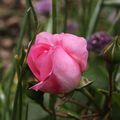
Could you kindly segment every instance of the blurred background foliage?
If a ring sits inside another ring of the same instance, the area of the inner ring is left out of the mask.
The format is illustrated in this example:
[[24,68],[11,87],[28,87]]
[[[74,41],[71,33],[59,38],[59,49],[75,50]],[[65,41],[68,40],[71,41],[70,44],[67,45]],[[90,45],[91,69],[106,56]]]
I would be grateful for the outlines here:
[[[48,93],[43,94],[42,92],[37,93],[28,89],[32,81],[34,81],[34,77],[27,66],[24,62],[26,55],[25,51],[28,47],[30,41],[34,42],[35,35],[39,32],[44,31],[52,32],[52,0],[32,0],[32,5],[30,0],[0,0],[0,120],[55,120],[49,116],[52,116],[48,108],[44,108],[43,102],[47,106],[49,106],[49,102],[50,97]],[[112,96],[112,118],[110,119],[106,116],[110,113],[106,114],[107,109],[106,105],[108,93],[109,83],[108,79],[109,75],[106,67],[106,63],[101,54],[102,50],[99,53],[93,50],[89,50],[88,67],[82,76],[88,81],[83,81],[82,86],[77,90],[67,95],[63,96],[56,96],[57,98],[55,105],[55,108],[58,113],[57,120],[75,120],[120,120],[120,113],[119,115],[120,108],[120,68],[118,63],[117,65],[114,79],[115,81],[115,89]],[[89,41],[92,35],[97,32],[104,32],[109,34],[109,36],[113,37],[120,34],[120,0],[57,0],[56,11],[57,15],[56,17],[57,21],[56,28],[58,33],[65,32],[71,33],[76,35],[85,37]]]

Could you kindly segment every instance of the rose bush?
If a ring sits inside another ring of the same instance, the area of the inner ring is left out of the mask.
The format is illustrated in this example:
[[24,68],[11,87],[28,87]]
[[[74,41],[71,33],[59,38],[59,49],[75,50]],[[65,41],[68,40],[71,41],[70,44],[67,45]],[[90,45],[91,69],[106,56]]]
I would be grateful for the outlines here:
[[33,89],[37,91],[39,90],[44,92],[55,93],[53,94],[63,93],[67,93],[71,91],[78,86],[79,86],[79,84],[82,72],[86,69],[87,64],[88,52],[86,46],[87,48],[87,45],[86,40],[82,37],[78,37],[74,35],[65,33],[57,34],[52,34],[45,32],[40,32],[36,37],[35,43],[32,46],[29,52],[27,59],[27,63],[33,74],[34,74],[38,81],[38,83],[31,87]]

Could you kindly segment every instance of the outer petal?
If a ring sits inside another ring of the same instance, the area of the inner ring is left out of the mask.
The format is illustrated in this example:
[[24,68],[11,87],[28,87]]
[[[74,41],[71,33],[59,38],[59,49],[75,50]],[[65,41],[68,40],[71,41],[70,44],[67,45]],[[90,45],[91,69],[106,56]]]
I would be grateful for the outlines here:
[[51,65],[52,67],[51,63],[52,65],[51,60],[51,55],[49,54],[52,54],[48,52],[50,48],[51,47],[46,44],[39,44],[37,45],[33,45],[31,48],[27,58],[27,63],[30,68],[32,72],[38,80],[44,80],[48,75],[49,74],[50,74],[52,68]]
[[34,61],[31,56],[32,55],[28,55],[27,59],[27,63],[32,72],[39,81],[40,77],[40,73],[35,63],[34,62]]
[[80,64],[82,72],[83,71],[86,69],[87,63],[88,54],[87,47],[87,43],[85,39],[81,37],[78,37],[74,35],[70,34],[66,34],[62,33],[61,36],[62,41],[62,45],[66,52],[70,55]]
[[53,46],[53,35],[50,33],[46,32],[43,32],[39,33],[36,37],[35,44],[43,43],[48,44]]
[[45,92],[53,93],[56,94],[61,93],[65,93],[65,91],[63,87],[64,86],[60,86],[62,85],[60,84],[58,79],[57,78],[53,73],[49,78],[43,81],[42,81],[35,85],[31,87],[33,89],[37,91],[39,90]]
[[[56,50],[54,54],[53,63],[54,63],[53,66],[53,72],[60,81],[65,84],[66,88],[67,87],[73,88],[77,86],[75,85],[78,85],[81,75],[80,67],[79,67],[78,63],[73,60],[64,50],[63,48],[59,47],[57,48],[56,49]],[[69,83],[70,86],[69,87],[67,83]],[[62,85],[64,86],[63,83]]]

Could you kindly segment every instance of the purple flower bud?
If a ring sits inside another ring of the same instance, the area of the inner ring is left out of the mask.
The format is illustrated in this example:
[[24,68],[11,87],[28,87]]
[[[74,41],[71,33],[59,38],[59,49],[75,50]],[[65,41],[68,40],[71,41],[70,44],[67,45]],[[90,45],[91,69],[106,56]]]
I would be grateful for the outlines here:
[[52,8],[52,0],[41,0],[37,2],[35,6],[36,11],[42,14],[49,14],[51,12]]
[[112,37],[105,32],[97,32],[93,34],[88,41],[88,49],[91,50],[95,51],[96,52],[101,52],[101,51],[112,39]]
[[74,21],[70,20],[68,20],[67,23],[67,32],[70,33],[75,33],[73,32],[77,31],[78,27],[78,23]]

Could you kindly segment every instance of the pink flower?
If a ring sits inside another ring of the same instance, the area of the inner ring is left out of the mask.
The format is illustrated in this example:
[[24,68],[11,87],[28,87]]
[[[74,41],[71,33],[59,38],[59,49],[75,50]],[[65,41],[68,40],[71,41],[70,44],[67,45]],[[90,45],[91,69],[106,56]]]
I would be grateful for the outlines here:
[[79,86],[79,84],[82,72],[86,69],[87,64],[88,52],[86,48],[87,44],[85,39],[81,37],[78,37],[74,35],[65,33],[57,34],[51,34],[46,32],[42,32],[37,35],[34,45],[33,44],[28,55],[27,62],[32,72],[35,76],[37,78],[38,82],[37,84],[31,87],[33,89],[37,91],[39,90],[44,92],[55,93],[53,94],[63,93],[67,93]]

